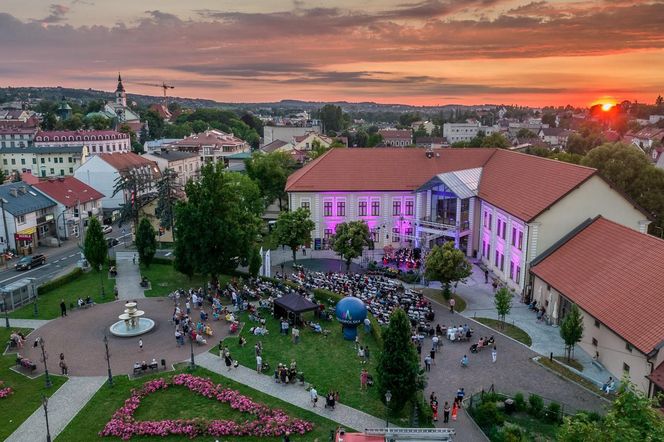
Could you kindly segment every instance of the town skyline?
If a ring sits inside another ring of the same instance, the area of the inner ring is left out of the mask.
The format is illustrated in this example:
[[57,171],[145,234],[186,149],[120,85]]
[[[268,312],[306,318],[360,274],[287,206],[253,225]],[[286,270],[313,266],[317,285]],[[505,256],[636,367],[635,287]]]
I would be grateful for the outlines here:
[[567,105],[582,106],[627,100],[651,103],[664,89],[664,80],[656,74],[664,68],[664,42],[659,35],[658,20],[664,13],[664,1],[601,0],[587,2],[498,0],[457,1],[426,0],[418,2],[371,0],[360,10],[349,1],[336,1],[333,7],[318,1],[276,1],[267,6],[254,1],[243,4],[203,0],[178,5],[154,1],[105,3],[77,0],[57,4],[39,0],[29,9],[16,0],[7,0],[0,11],[0,38],[11,43],[0,49],[13,62],[2,67],[3,86],[55,86],[109,90],[116,72],[121,71],[129,92],[160,96],[160,90],[146,84],[174,84],[173,95],[235,103],[271,102],[286,99],[320,102],[347,101],[431,106],[444,105],[520,104],[534,107]]

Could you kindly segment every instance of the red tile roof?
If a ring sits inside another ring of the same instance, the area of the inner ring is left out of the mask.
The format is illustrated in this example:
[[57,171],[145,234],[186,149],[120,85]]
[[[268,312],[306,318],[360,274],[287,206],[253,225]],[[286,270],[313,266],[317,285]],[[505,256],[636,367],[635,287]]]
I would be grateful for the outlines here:
[[286,191],[292,192],[331,191],[413,191],[437,174],[462,169],[481,167],[495,151],[491,149],[443,149],[435,152],[441,154],[428,159],[423,148],[340,148],[330,150],[290,176],[287,182]]
[[647,354],[664,342],[664,273],[661,268],[664,261],[664,240],[639,232],[599,217],[531,268],[533,273],[642,352]]
[[535,218],[541,213],[596,173],[595,169],[526,154],[497,149],[492,157],[484,166],[479,188],[479,197],[493,205],[498,207],[527,222]]
[[478,167],[483,167],[479,190],[479,197],[525,221],[530,221],[595,173],[595,169],[500,149],[436,149],[434,158],[427,158],[423,148],[359,148],[355,149],[333,149],[290,176],[285,189],[290,192],[335,191],[413,191],[437,174]]
[[652,373],[646,376],[649,379],[660,388],[664,390],[664,362],[662,362]]
[[153,167],[158,169],[157,163],[132,152],[127,153],[99,154],[98,156],[118,171],[123,171],[148,166]]
[[100,199],[105,196],[86,184],[71,176],[56,178],[41,181],[33,186],[56,201],[68,207],[74,205],[79,199],[81,203]]
[[385,139],[405,139],[412,140],[412,131],[410,130],[386,129],[382,129],[377,132]]
[[35,138],[41,138],[42,142],[44,137],[48,137],[50,141],[54,141],[54,137],[58,137],[60,141],[66,141],[61,139],[64,137],[67,139],[71,137],[78,141],[82,140],[85,136],[105,137],[107,136],[111,138],[115,136],[115,139],[124,139],[129,138],[128,134],[112,130],[86,130],[70,131],[63,130],[59,131],[38,131]]

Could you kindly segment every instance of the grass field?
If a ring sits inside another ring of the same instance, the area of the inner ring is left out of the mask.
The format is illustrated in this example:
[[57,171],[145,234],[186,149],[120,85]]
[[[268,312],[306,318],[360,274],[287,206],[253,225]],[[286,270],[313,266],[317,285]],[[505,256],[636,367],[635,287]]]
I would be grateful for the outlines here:
[[[84,299],[89,295],[95,303],[102,303],[114,300],[114,295],[115,279],[108,279],[108,270],[107,268],[102,271],[100,277],[100,272],[93,270],[83,274],[75,280],[44,294],[38,296],[38,312],[37,319],[52,319],[60,316],[60,305],[61,299],[64,299],[69,309],[70,304],[76,305],[76,301],[80,297]],[[9,314],[13,318],[19,318],[30,319],[35,318],[34,313],[34,305],[31,303]],[[102,282],[104,287],[105,297],[102,299],[101,292]]]
[[[149,268],[141,265],[140,271],[142,276],[147,277],[151,284],[151,290],[145,290],[145,296],[150,297],[166,296],[179,288],[189,289],[187,288],[197,288],[206,286],[207,282],[207,277],[200,275],[195,275],[190,279],[186,276],[176,271],[174,267],[170,264],[151,264]],[[220,280],[223,286],[231,278],[225,279],[223,276]]]
[[528,346],[532,346],[532,340],[530,336],[523,330],[517,326],[494,319],[478,317],[474,319],[481,323],[510,337]]
[[[156,392],[144,398],[135,413],[136,420],[155,420],[198,417],[211,419],[246,420],[248,416],[231,409],[228,405],[219,403],[191,392],[185,388],[173,386],[166,390]],[[148,380],[157,377],[170,377],[175,373],[171,372],[130,380],[125,376],[114,377],[114,387],[110,388],[105,386],[100,389],[58,437],[58,441],[84,442],[101,439],[98,435],[113,414],[130,396],[131,389],[139,387]],[[203,377],[209,377],[215,382],[236,390],[258,402],[270,407],[285,410],[290,416],[304,419],[314,424],[314,430],[302,436],[291,436],[291,441],[327,441],[331,430],[336,428],[337,424],[329,420],[233,381],[201,368],[197,368],[192,374]],[[264,441],[280,442],[281,438],[236,437],[228,438],[220,437],[220,442],[231,441],[253,442]],[[159,437],[136,437],[131,440],[150,441],[189,441],[187,437],[170,436],[165,438]],[[200,437],[196,440],[213,441],[212,437]],[[103,438],[109,440],[120,440],[115,438]]]
[[[304,373],[305,382],[314,384],[319,394],[325,394],[330,390],[339,391],[341,403],[366,412],[375,416],[384,416],[385,406],[381,401],[376,387],[370,388],[365,393],[360,390],[360,375],[362,368],[366,367],[375,380],[378,345],[372,334],[365,334],[362,327],[358,328],[361,346],[369,346],[371,356],[367,364],[362,364],[357,356],[353,342],[344,340],[342,336],[341,325],[336,321],[320,323],[323,328],[331,331],[327,337],[307,329],[301,330],[300,343],[296,345],[291,342],[291,337],[279,334],[279,321],[264,314],[269,334],[265,336],[254,336],[248,333],[250,327],[255,324],[248,320],[248,315],[242,314],[240,319],[245,323],[242,335],[248,340],[246,346],[240,349],[237,336],[227,338],[225,342],[234,358],[246,367],[255,368],[254,344],[259,340],[263,343],[263,361],[269,363],[272,369],[280,363],[289,364],[293,360],[297,361],[298,370]],[[408,420],[403,420],[398,425],[407,425]],[[211,352],[218,354],[216,346]],[[408,415],[404,410],[404,416]]]
[[[11,387],[15,392],[6,398],[0,399],[0,440],[4,440],[19,427],[21,423],[31,415],[35,410],[41,406],[41,393],[51,396],[67,379],[60,376],[51,376],[53,386],[47,390],[44,385],[44,376],[34,379],[30,379],[9,369],[15,366],[15,354],[11,353],[0,357],[0,381],[4,381],[3,387]],[[0,345],[4,346],[13,330],[19,330],[26,335],[32,330],[12,328],[8,329],[3,327],[0,331]],[[55,367],[57,365],[52,362],[51,366]]]

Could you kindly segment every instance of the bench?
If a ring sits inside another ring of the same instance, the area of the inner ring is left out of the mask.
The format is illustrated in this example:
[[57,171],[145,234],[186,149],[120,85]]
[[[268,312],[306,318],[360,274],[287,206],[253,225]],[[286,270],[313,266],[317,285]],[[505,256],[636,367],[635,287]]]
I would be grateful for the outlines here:
[[150,363],[147,368],[148,369],[144,369],[140,366],[134,366],[133,369],[133,374],[134,376],[138,376],[143,374],[148,370],[154,371],[158,371],[159,369],[159,364],[155,362],[156,363]]
[[93,301],[92,303],[83,303],[83,304],[79,306],[77,304],[77,308],[80,309],[86,309],[95,305]]
[[12,349],[19,348],[15,340],[9,339],[7,342],[6,347],[7,351],[11,351]]

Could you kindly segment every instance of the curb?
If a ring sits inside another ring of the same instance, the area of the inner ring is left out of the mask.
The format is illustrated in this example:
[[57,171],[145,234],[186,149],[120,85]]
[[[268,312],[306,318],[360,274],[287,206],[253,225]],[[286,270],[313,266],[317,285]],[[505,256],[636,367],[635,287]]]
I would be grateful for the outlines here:
[[581,388],[590,393],[609,404],[613,403],[609,399],[591,390],[585,386],[569,378],[558,372],[553,370],[539,362],[540,357],[541,358],[545,356],[537,356],[530,359],[533,363],[543,368],[564,380],[573,384]]

